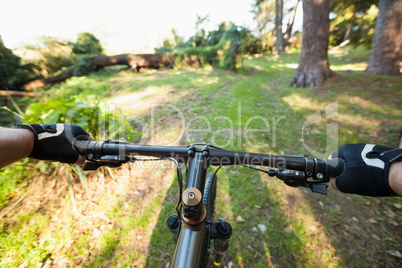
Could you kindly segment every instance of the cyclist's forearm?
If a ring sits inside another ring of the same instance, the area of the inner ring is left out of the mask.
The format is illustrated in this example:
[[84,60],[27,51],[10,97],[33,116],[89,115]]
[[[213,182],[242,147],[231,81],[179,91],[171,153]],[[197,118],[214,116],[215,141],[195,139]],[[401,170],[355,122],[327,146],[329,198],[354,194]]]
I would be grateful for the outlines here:
[[0,128],[0,169],[12,163],[20,160],[28,156],[31,152],[33,148],[34,142],[34,138],[33,133],[28,130],[24,129],[14,129]]
[[400,196],[402,196],[402,161],[401,161],[393,163],[390,167],[389,174],[389,184],[393,191]]

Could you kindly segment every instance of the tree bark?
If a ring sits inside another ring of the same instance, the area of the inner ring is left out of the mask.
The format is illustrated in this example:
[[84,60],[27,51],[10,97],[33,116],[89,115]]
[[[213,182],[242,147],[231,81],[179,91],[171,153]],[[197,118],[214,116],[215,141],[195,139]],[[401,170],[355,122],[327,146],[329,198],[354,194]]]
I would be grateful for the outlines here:
[[32,91],[35,89],[43,87],[48,84],[62,82],[73,76],[74,74],[75,67],[74,66],[70,66],[64,71],[58,75],[52,77],[39,79],[34,80],[21,87],[25,91]]
[[[116,65],[126,65],[138,71],[142,68],[153,68],[157,69],[161,67],[167,67],[173,65],[175,60],[175,56],[170,54],[120,54],[122,55],[108,56],[96,56],[92,58],[92,61],[94,69],[97,70],[102,67]],[[48,84],[62,82],[74,75],[75,68],[74,66],[70,66],[63,72],[56,76],[51,77],[47,78],[37,79],[26,84],[22,86],[22,90],[27,91],[32,91],[35,89],[43,87]]]
[[275,27],[276,25],[276,51],[277,55],[280,55],[284,53],[284,45],[282,29],[283,13],[283,0],[276,0],[275,8],[276,10]]
[[402,0],[380,0],[379,11],[376,21],[375,31],[369,63],[366,71],[374,74],[383,75],[396,75],[400,74],[400,61],[402,57]]
[[297,0],[297,1],[293,9],[293,15],[291,19],[289,19],[289,22],[288,22],[285,34],[283,35],[284,37],[284,41],[285,51],[290,47],[290,43],[289,41],[292,35],[292,32],[296,15],[299,2],[301,1],[299,0]]
[[39,95],[39,93],[35,92],[30,92],[18,91],[0,90],[0,96],[2,97],[6,97],[10,96],[15,97],[35,97]]
[[170,54],[163,53],[159,54],[124,54],[112,56],[95,56],[92,61],[95,69],[98,69],[102,67],[114,65],[127,65],[133,69],[138,71],[142,68],[155,68],[155,69],[163,67],[167,67],[174,64],[175,57]]
[[331,77],[333,74],[329,67],[328,54],[329,32],[329,0],[303,0],[303,22],[302,45],[300,58],[298,67],[291,82],[291,86],[305,87],[309,86],[313,87],[322,85],[326,78]]

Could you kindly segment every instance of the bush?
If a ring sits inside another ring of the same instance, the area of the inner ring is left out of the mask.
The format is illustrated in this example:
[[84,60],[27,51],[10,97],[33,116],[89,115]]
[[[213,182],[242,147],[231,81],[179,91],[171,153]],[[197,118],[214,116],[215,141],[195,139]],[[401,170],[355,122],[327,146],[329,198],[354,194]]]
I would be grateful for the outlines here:
[[[106,104],[102,103],[101,99],[110,93],[110,85],[107,84],[94,82],[94,79],[83,77],[74,77],[59,86],[46,92],[48,96],[42,96],[40,102],[34,103],[28,106],[24,113],[20,115],[22,123],[30,124],[39,123],[45,124],[56,123],[62,123],[77,124],[84,128],[96,138],[102,138],[107,137],[113,139],[123,138],[129,141],[135,141],[141,133],[134,130],[129,121],[125,119],[124,115],[119,110],[109,111]],[[97,81],[100,78],[96,77]]]
[[[243,54],[247,46],[247,43],[243,42],[243,38],[247,36],[248,32],[241,27],[233,26],[226,31],[224,33],[217,44],[208,46],[198,47],[197,46],[193,47],[177,48],[174,53],[177,54],[176,63],[194,65],[194,63],[201,65],[209,64],[215,67],[231,70],[235,70],[242,67],[242,63],[241,54]],[[215,32],[214,39],[217,35]]]
[[95,71],[95,69],[92,61],[93,57],[91,56],[83,56],[85,57],[80,57],[80,59],[77,64],[75,64],[74,76],[86,76]]
[[57,38],[48,36],[42,36],[37,38],[35,44],[24,45],[21,50],[24,56],[25,60],[37,66],[37,72],[38,76],[46,77],[50,75],[53,75],[63,68],[73,65],[73,59],[70,57],[71,53],[71,46],[66,42]]
[[0,37],[0,89],[15,89],[27,82],[35,78],[35,74],[28,69],[30,69],[28,65],[22,65],[20,57],[13,54],[12,50],[5,47],[3,43]]
[[185,42],[181,41],[184,39],[178,37],[175,31],[172,31],[174,39],[165,39],[162,47],[154,49],[159,53],[168,52],[177,55],[176,60],[176,64],[181,64],[195,66],[208,64],[214,67],[232,70],[235,70],[242,67],[242,60],[241,55],[245,53],[251,54],[263,52],[264,47],[262,42],[252,34],[250,30],[244,27],[239,27],[230,22],[225,22],[220,24],[217,30],[211,31],[207,35],[204,29],[198,29],[197,33]]
[[86,32],[82,32],[77,35],[77,40],[76,42],[71,44],[72,46],[72,51],[73,53],[83,55],[81,54],[99,55],[103,53],[103,49],[100,42],[93,34]]

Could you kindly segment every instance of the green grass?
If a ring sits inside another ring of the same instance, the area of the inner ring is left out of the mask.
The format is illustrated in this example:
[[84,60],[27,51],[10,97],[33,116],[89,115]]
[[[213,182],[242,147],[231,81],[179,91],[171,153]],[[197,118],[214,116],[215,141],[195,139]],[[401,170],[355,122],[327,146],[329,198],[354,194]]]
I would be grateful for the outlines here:
[[[244,58],[244,70],[237,72],[208,69],[185,69],[122,73],[105,72],[85,78],[73,79],[64,84],[49,90],[47,94],[54,94],[56,99],[69,94],[76,95],[77,100],[91,102],[96,94],[101,93],[105,101],[115,103],[127,116],[145,123],[144,141],[150,141],[150,124],[155,124],[156,141],[177,139],[183,145],[192,142],[208,142],[231,149],[280,154],[310,154],[309,148],[325,156],[345,143],[368,142],[394,146],[394,139],[402,124],[401,97],[402,77],[374,76],[361,71],[370,53],[362,48],[355,50],[345,48],[330,54],[330,61],[337,75],[326,81],[325,85],[317,89],[301,89],[288,86],[298,62],[298,53],[278,56],[248,57]],[[224,167],[218,174],[217,216],[231,223],[234,231],[224,264],[232,263],[234,267],[323,267],[400,266],[400,260],[389,252],[401,249],[401,203],[399,198],[372,198],[341,194],[332,191],[326,196],[311,193],[307,190],[289,188],[279,181],[241,167]],[[14,268],[25,261],[32,268],[38,263],[66,257],[71,265],[90,267],[126,267],[135,266],[162,267],[170,263],[174,248],[171,235],[165,226],[167,217],[175,213],[174,208],[178,193],[177,183],[173,169],[167,174],[157,169],[146,169],[142,179],[131,175],[141,171],[137,168],[130,170],[124,169],[116,171],[115,177],[120,178],[118,182],[111,180],[106,171],[88,175],[88,186],[96,205],[91,205],[86,196],[86,189],[78,183],[74,184],[78,209],[89,215],[104,212],[103,216],[82,218],[72,214],[68,194],[60,194],[58,201],[42,204],[43,211],[24,210],[27,202],[9,217],[1,219],[0,264]],[[325,106],[337,102],[337,117],[325,118]],[[302,125],[316,112],[321,115],[321,120],[307,126]],[[329,124],[336,124],[339,135],[335,141],[327,129]],[[154,115],[150,114],[151,103],[159,105]],[[257,224],[264,224],[268,230],[261,232]],[[46,224],[55,228],[50,237]],[[57,212],[59,219],[48,219]],[[246,222],[235,221],[240,215]],[[178,136],[185,126],[185,136]],[[180,120],[182,115],[185,120],[184,127]],[[55,195],[62,190],[52,190]]]

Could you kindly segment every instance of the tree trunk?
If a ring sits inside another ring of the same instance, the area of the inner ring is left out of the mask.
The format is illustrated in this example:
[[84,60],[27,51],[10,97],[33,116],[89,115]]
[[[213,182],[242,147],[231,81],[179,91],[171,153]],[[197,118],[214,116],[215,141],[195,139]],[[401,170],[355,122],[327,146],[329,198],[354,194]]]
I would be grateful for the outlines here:
[[328,55],[329,31],[329,0],[303,0],[303,22],[302,45],[300,58],[298,67],[291,82],[291,86],[305,87],[309,86],[313,87],[322,85],[326,78],[331,77],[333,74],[329,67]]
[[10,97],[8,96],[17,97],[35,97],[39,95],[39,93],[35,92],[30,92],[18,91],[0,90],[0,97]]
[[43,87],[48,84],[62,82],[73,76],[74,74],[75,66],[71,66],[66,69],[66,70],[59,74],[59,75],[47,78],[37,79],[30,82],[21,87],[25,91],[32,91],[35,89]]
[[175,57],[173,55],[161,53],[162,54],[124,54],[112,56],[95,56],[92,61],[95,69],[99,69],[101,67],[115,65],[125,65],[129,66],[133,69],[138,71],[142,68],[154,68],[156,69],[162,67],[167,67],[173,65]]
[[400,74],[400,61],[402,57],[402,0],[380,0],[379,11],[376,21],[375,31],[369,63],[366,71],[374,74],[385,75],[396,75]]
[[277,55],[280,55],[284,53],[284,45],[282,29],[283,11],[283,0],[276,0],[275,8],[276,10],[275,27],[276,25],[276,51]]
[[[175,60],[175,56],[170,54],[120,54],[122,55],[108,56],[96,56],[92,58],[93,69],[97,70],[102,67],[116,65],[126,65],[138,71],[142,68],[153,68],[157,69],[161,67],[167,67],[173,65]],[[62,82],[74,75],[75,67],[70,65],[65,71],[60,74],[56,76],[41,79],[37,79],[26,84],[22,86],[22,90],[27,91],[31,91],[35,89],[43,87],[48,84]]]
[[289,41],[292,35],[292,32],[296,15],[299,2],[301,1],[299,0],[297,0],[297,1],[294,8],[293,9],[293,15],[291,19],[289,19],[289,22],[288,22],[285,34],[283,35],[284,37],[284,41],[285,51],[290,48],[290,43]]

